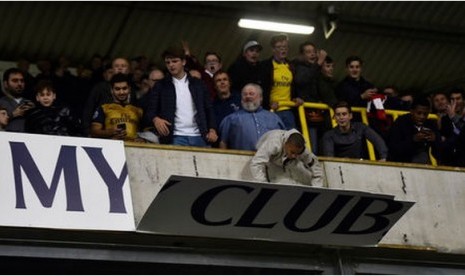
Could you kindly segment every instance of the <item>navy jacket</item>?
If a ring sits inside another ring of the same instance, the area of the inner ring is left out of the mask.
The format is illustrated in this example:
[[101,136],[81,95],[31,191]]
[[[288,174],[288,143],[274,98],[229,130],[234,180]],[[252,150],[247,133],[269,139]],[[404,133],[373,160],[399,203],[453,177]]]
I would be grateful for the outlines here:
[[[162,80],[156,83],[154,87],[148,92],[146,99],[147,100],[146,107],[144,111],[144,122],[150,126],[154,126],[152,121],[156,116],[166,120],[172,124],[169,127],[170,134],[165,137],[159,137],[161,144],[171,144],[173,139],[173,133],[175,120],[176,104],[176,93],[174,85],[172,81],[172,77],[169,75]],[[210,129],[216,129],[216,122],[215,120],[209,93],[204,83],[200,79],[193,78],[188,75],[189,87],[193,101],[197,111],[195,118],[202,136],[205,140],[209,130]]]
[[361,99],[360,95],[365,92],[366,89],[374,88],[374,85],[369,82],[362,77],[358,81],[348,76],[340,82],[336,88],[336,95],[339,100],[343,100],[348,102],[351,106],[358,107],[364,107],[367,105],[367,101]]

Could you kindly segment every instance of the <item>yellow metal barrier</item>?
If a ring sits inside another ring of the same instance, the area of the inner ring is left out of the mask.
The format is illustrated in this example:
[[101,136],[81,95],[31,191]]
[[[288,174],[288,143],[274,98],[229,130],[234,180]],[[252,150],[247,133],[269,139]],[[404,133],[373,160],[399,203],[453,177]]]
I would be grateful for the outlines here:
[[[308,102],[304,102],[304,104],[300,105],[297,109],[301,126],[301,131],[304,138],[309,149],[313,148],[312,147],[310,137],[305,114],[305,108],[310,108],[314,109],[327,110],[329,111],[332,124],[334,128],[337,124],[334,118],[334,110],[326,104],[322,103]],[[362,124],[369,125],[367,113],[367,109],[363,107],[352,107],[352,112],[360,113],[362,120]],[[385,113],[390,116],[392,116],[394,121],[400,116],[409,113],[409,111],[391,110],[385,110]],[[375,152],[374,147],[370,141],[366,140],[369,157],[369,160],[376,161],[376,156]],[[283,101],[279,102],[279,106],[285,106],[295,108],[296,106],[295,102],[291,101]],[[430,149],[430,158],[432,162],[432,165],[437,166],[437,161],[433,156]],[[439,120],[438,116],[434,114],[429,114],[428,119]]]
[[[334,118],[334,111],[326,104],[322,103],[308,102],[304,102],[304,104],[303,104],[297,108],[298,113],[300,122],[301,124],[301,131],[306,141],[306,143],[309,149],[312,149],[312,147],[306,119],[305,112],[305,108],[309,108],[325,110],[329,110],[330,114],[330,118]],[[279,102],[279,106],[284,106],[291,107],[295,108],[296,106],[295,102],[291,101],[281,101],[283,102]]]

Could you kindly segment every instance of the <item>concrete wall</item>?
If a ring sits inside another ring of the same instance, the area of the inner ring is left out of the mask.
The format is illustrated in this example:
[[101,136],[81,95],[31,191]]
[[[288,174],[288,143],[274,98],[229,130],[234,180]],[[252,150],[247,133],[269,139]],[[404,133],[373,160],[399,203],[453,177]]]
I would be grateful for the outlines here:
[[[435,168],[429,166],[361,161],[355,160],[334,159],[320,158],[325,170],[328,188],[358,190],[395,195],[396,199],[416,202],[412,209],[408,211],[380,242],[379,246],[416,248],[424,250],[437,250],[441,252],[465,254],[465,214],[465,169]],[[196,176],[210,178],[238,180],[252,180],[249,168],[252,152],[232,152],[181,147],[165,146],[136,146],[128,144],[126,150],[136,223],[138,223],[148,207],[170,175]]]

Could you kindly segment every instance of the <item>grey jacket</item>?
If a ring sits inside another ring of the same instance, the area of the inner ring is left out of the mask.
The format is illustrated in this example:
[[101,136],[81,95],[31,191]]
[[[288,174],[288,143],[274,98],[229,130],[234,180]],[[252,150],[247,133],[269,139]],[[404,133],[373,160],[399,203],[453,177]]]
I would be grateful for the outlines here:
[[23,98],[22,99],[18,104],[12,97],[6,96],[4,96],[0,98],[0,105],[6,108],[7,112],[9,116],[10,117],[9,122],[5,129],[6,131],[17,132],[25,132],[25,116],[23,116],[13,117],[13,112],[20,104],[21,103],[27,99]]
[[322,167],[317,158],[312,152],[305,148],[304,152],[295,159],[291,160],[287,159],[284,148],[284,144],[292,133],[299,132],[295,129],[290,130],[271,130],[264,134],[257,143],[257,150],[251,161],[251,172],[253,176],[257,181],[266,182],[290,184],[300,184],[318,187],[322,187],[324,182],[323,171]]

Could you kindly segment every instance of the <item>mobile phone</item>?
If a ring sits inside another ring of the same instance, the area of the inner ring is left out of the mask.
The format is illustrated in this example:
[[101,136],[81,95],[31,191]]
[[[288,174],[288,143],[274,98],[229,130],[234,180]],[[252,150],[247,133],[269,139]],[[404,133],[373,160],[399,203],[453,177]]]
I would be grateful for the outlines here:
[[24,101],[20,103],[21,106],[32,105],[32,102],[28,100],[24,100]]
[[33,106],[32,102],[26,101],[21,103],[20,103],[19,107],[22,109],[27,109],[25,108],[31,107]]
[[421,130],[421,132],[427,133],[431,133],[433,131],[431,129],[426,127],[422,127]]
[[117,125],[117,128],[122,130],[126,130],[126,124],[125,123],[121,123]]
[[422,127],[421,130],[426,131],[431,131],[431,129],[426,127]]

